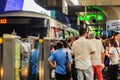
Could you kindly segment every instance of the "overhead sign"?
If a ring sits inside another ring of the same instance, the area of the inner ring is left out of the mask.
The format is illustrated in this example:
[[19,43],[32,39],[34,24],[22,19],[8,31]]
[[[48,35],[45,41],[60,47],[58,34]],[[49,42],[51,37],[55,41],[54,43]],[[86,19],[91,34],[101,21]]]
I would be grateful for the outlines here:
[[101,14],[88,14],[84,16],[80,15],[79,18],[79,20],[84,21],[89,21],[93,18],[97,20],[103,20],[103,15]]
[[120,20],[108,20],[106,23],[106,28],[107,30],[120,31]]

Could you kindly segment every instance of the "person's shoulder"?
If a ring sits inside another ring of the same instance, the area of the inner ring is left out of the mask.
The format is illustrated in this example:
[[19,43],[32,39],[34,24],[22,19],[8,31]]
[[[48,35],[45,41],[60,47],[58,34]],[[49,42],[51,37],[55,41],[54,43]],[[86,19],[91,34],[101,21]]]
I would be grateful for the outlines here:
[[75,44],[81,41],[79,40],[81,39],[78,39],[74,41],[73,44]]

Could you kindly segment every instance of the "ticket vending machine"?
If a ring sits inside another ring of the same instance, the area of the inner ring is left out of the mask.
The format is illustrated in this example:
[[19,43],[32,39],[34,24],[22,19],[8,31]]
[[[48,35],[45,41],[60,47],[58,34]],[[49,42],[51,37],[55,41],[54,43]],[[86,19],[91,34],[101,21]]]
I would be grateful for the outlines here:
[[1,36],[0,38],[0,80],[3,80],[3,64],[2,60],[3,54],[3,40]]
[[3,40],[4,38],[3,45],[3,72],[4,72],[3,76],[3,80],[20,80],[20,41],[17,36],[15,36],[7,34],[3,34]]

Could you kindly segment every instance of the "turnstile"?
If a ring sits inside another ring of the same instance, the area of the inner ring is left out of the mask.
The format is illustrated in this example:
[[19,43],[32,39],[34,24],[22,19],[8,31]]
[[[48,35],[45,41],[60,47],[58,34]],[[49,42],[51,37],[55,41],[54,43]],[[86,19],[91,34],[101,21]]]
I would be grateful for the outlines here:
[[0,80],[3,80],[3,61],[2,63],[3,57],[3,40],[4,39],[0,38]]
[[3,80],[20,80],[20,40],[15,38],[14,36],[8,35],[3,35],[3,40],[4,38],[3,45],[3,66],[4,64],[3,69],[4,71]]
[[48,63],[48,59],[50,51],[50,39],[48,38],[44,38],[42,43],[41,41],[40,44],[40,51],[41,49],[40,54],[40,64],[39,64],[40,66],[39,69],[40,67],[39,71],[39,75],[40,79],[38,80],[50,80],[50,67]]

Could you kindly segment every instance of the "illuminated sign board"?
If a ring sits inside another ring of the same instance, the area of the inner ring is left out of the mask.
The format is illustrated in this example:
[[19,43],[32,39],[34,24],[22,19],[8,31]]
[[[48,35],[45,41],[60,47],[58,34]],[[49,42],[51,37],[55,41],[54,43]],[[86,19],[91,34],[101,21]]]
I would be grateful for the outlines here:
[[7,19],[3,18],[1,19],[0,20],[0,24],[7,24]]
[[0,24],[30,24],[30,18],[0,18]]
[[7,0],[5,8],[5,11],[11,11],[18,10],[22,10],[23,6],[24,0]]
[[84,21],[89,21],[93,18],[97,20],[103,20],[103,15],[101,14],[88,14],[84,16],[80,15],[79,18],[79,20]]
[[101,33],[100,28],[96,27],[94,27],[93,30],[95,36],[100,36]]

